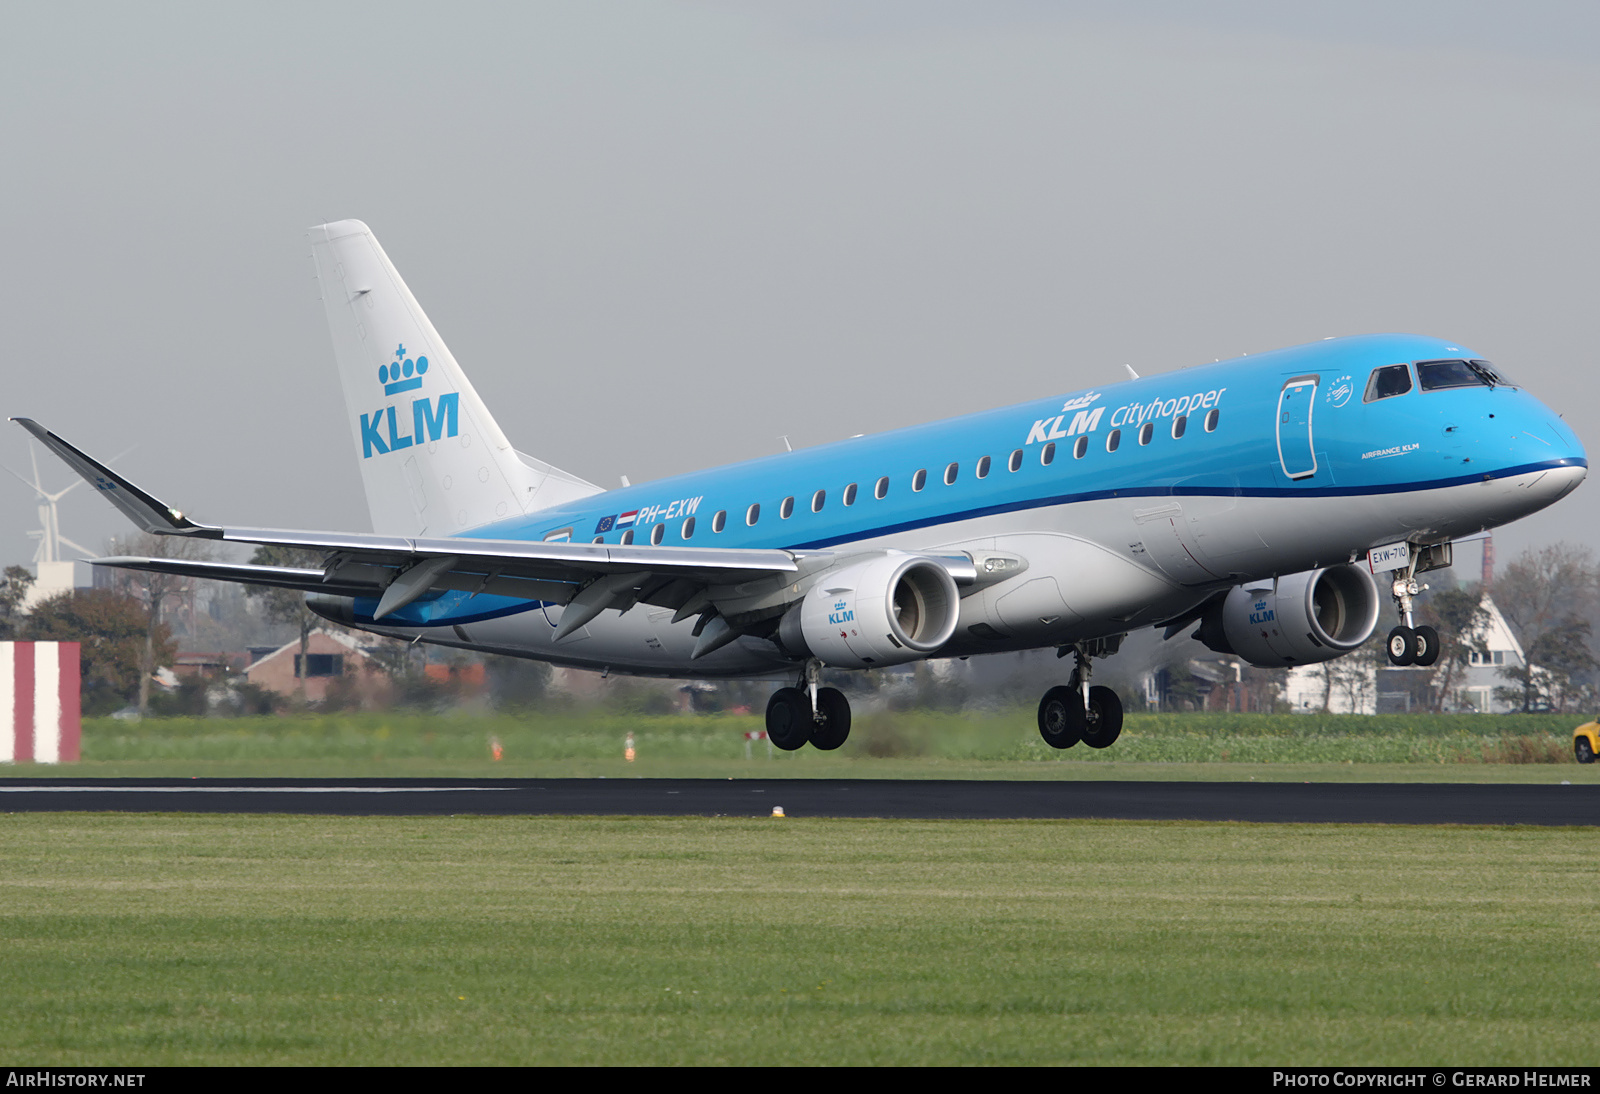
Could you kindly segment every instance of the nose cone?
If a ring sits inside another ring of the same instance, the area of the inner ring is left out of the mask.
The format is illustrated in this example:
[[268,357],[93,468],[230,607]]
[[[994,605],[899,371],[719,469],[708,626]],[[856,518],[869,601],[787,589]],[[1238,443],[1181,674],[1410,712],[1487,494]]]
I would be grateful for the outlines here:
[[1541,402],[1529,399],[1538,410],[1534,413],[1517,415],[1514,420],[1516,431],[1513,441],[1520,454],[1525,455],[1530,463],[1546,465],[1557,480],[1568,484],[1563,494],[1574,488],[1586,477],[1587,455],[1583,444],[1561,416]]
[[1576,435],[1559,416],[1552,414],[1550,424],[1558,447],[1562,449],[1562,457],[1577,467],[1587,468],[1586,450]]
[[1575,461],[1561,466],[1553,467],[1528,485],[1528,490],[1537,503],[1535,508],[1543,508],[1560,500],[1577,488],[1586,476],[1586,463]]
[[1462,451],[1491,466],[1486,469],[1505,475],[1536,469],[1587,469],[1587,456],[1583,444],[1558,413],[1526,392],[1502,389],[1474,394],[1470,405],[1454,408],[1447,415],[1453,422],[1458,418],[1470,438]]
[[1555,411],[1524,392],[1509,392],[1511,400],[1496,399],[1491,416],[1482,419],[1482,441],[1475,447],[1484,467],[1485,478],[1497,480],[1507,489],[1502,500],[1515,508],[1517,516],[1527,515],[1559,501],[1578,487],[1587,475],[1587,456],[1584,446],[1564,420]]

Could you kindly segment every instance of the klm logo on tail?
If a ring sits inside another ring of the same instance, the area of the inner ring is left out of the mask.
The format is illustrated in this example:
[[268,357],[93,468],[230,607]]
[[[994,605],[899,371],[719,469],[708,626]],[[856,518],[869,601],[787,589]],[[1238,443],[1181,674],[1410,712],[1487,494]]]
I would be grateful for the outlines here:
[[[409,433],[400,432],[402,417],[397,406],[392,404],[373,413],[359,415],[363,459],[407,448],[420,443],[458,436],[459,394],[451,391],[434,400],[425,396],[411,399]],[[421,388],[429,363],[424,355],[414,360],[405,356],[405,346],[399,344],[393,362],[379,366],[378,379],[386,395],[390,396]]]

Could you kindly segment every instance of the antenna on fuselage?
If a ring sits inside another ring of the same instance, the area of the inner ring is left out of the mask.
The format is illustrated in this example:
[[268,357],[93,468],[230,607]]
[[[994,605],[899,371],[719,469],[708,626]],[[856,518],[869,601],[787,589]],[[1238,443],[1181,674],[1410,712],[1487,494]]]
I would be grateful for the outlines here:
[[1131,365],[1125,363],[1123,367],[1126,371],[1130,380],[1136,380],[1140,378],[1138,373],[1133,368]]

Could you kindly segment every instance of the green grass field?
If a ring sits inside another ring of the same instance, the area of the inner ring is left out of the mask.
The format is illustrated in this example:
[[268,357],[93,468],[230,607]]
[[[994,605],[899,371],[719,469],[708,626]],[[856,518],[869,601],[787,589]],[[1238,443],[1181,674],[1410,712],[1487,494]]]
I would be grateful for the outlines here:
[[[761,728],[758,716],[627,715],[601,708],[509,715],[352,714],[223,719],[86,720],[83,737],[84,762],[74,765],[13,767],[12,774],[59,776],[172,776],[729,777],[1104,779],[1600,782],[1600,765],[1577,766],[1571,752],[1572,718],[1545,716],[1130,715],[1122,738],[1110,749],[1051,750],[1039,738],[1030,709],[982,713],[884,712],[861,716],[846,746],[836,752],[775,753],[759,740],[748,747],[743,735]],[[624,761],[624,744],[633,734],[637,760]],[[502,760],[491,759],[494,741],[501,745]]]
[[[13,1064],[1024,1063],[1243,1064],[1594,1064],[1600,891],[1594,830],[1043,822],[526,818],[363,818],[0,814],[0,1040]],[[1051,751],[1038,740],[1030,712],[868,714],[839,753],[745,751],[756,717],[643,716],[599,710],[504,716],[377,714],[215,720],[86,721],[82,764],[11,766],[10,775],[910,778],[1600,782],[1600,768],[1571,762],[1569,719],[1134,715],[1114,749]],[[631,732],[638,758],[621,756]]]
[[377,1064],[944,1063],[1593,1065],[1599,984],[1600,866],[1592,830],[1103,822],[937,822],[790,820],[0,815],[1,1038],[10,1064]]

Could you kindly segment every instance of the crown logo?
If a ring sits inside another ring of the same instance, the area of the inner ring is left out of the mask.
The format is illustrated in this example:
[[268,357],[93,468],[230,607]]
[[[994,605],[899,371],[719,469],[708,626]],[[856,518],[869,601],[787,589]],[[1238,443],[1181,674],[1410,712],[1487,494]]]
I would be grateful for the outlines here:
[[1069,412],[1089,406],[1100,398],[1100,393],[1092,391],[1083,395],[1067,400],[1062,407],[1062,413]]
[[398,344],[394,362],[381,365],[378,370],[378,381],[383,384],[386,396],[406,391],[421,388],[422,378],[430,365],[426,356],[420,356],[413,360],[406,357],[403,344]]

